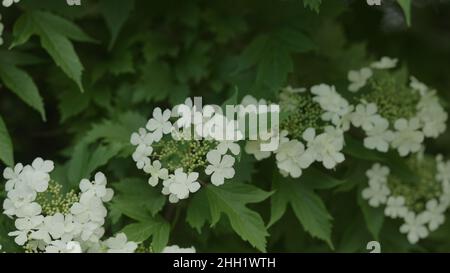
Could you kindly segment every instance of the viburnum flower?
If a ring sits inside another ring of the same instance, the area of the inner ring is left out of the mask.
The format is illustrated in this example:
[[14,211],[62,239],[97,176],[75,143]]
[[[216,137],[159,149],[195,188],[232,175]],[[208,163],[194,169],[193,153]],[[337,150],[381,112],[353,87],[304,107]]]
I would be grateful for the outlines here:
[[418,112],[417,116],[420,120],[423,125],[423,132],[426,137],[431,137],[436,138],[440,135],[445,132],[447,126],[448,114],[441,105],[435,91],[429,92],[423,95],[422,99],[418,105]]
[[375,69],[388,69],[395,68],[397,65],[398,61],[399,60],[394,58],[394,59],[387,57],[382,57],[380,60],[371,64],[371,67]]
[[405,223],[400,227],[400,232],[402,233],[406,233],[407,235],[408,240],[411,244],[415,244],[416,243],[421,239],[427,237],[429,233],[426,227],[426,217],[422,214],[417,215],[413,212],[409,212],[404,219]]
[[415,77],[414,76],[410,76],[410,87],[415,90],[419,92],[422,96],[426,94],[427,93],[429,89],[428,86],[421,82]]
[[154,149],[150,146],[148,146],[146,145],[142,144],[138,146],[135,151],[132,155],[133,160],[136,162],[136,165],[138,169],[143,169],[146,165],[150,164],[150,160],[149,156],[152,154],[153,150]]
[[42,215],[37,215],[33,216],[24,218],[20,218],[15,221],[15,226],[18,230],[8,233],[9,236],[15,236],[15,242],[19,245],[24,245],[27,240],[28,240],[28,236],[31,231],[36,228],[43,222],[44,218]]
[[366,130],[367,136],[364,140],[364,146],[369,149],[373,150],[377,150],[381,152],[388,152],[390,143],[394,140],[395,135],[389,128],[389,122],[385,119],[379,116],[375,116],[373,120],[373,128]]
[[424,213],[423,214],[428,223],[428,227],[430,231],[434,231],[435,230],[441,225],[444,223],[445,219],[444,213],[446,209],[446,207],[438,203],[439,202],[435,199],[431,199],[433,200],[429,200],[426,204],[426,209]]
[[3,0],[2,3],[3,6],[6,7],[10,7],[12,4],[20,2],[20,0]]
[[343,136],[340,130],[330,126],[325,128],[325,132],[321,134],[317,135],[313,128],[306,130],[303,137],[307,143],[307,147],[308,151],[312,157],[318,162],[322,162],[324,167],[328,169],[333,169],[337,164],[342,162],[345,160],[345,156],[341,152],[343,148],[344,144]]
[[305,152],[305,148],[303,144],[299,141],[294,139],[280,144],[280,148],[276,152],[276,156],[277,164],[278,168],[282,171],[282,174],[290,175],[291,177],[296,178],[300,177],[302,173],[302,169],[306,168],[309,162],[302,162],[303,158],[302,157]]
[[235,161],[234,157],[225,154],[222,158],[222,153],[216,150],[208,151],[207,159],[210,164],[206,167],[205,172],[207,175],[211,175],[211,181],[214,185],[219,186],[223,184],[225,178],[230,179],[234,177],[235,173],[233,166]]
[[405,217],[408,211],[407,207],[405,205],[405,200],[403,196],[397,196],[399,197],[392,196],[388,198],[386,205],[385,211],[384,211],[386,216],[393,218]]
[[127,237],[124,233],[120,233],[113,237],[112,237],[108,239],[104,242],[105,246],[108,248],[107,253],[134,253],[138,246],[136,242],[128,241]]
[[152,134],[149,134],[144,128],[140,128],[138,131],[138,133],[133,133],[130,140],[131,144],[135,146],[144,145],[151,145],[153,142],[153,138]]
[[163,134],[169,134],[172,129],[172,125],[170,121],[169,120],[171,116],[171,110],[167,109],[162,112],[161,108],[158,107],[154,109],[153,114],[153,118],[150,119],[147,124],[146,127],[152,134],[153,139],[154,141],[158,141],[162,138]]
[[95,176],[95,180],[91,182],[87,179],[85,179],[81,180],[80,184],[80,188],[81,192],[87,194],[100,197],[101,198],[103,202],[107,202],[111,200],[113,195],[114,194],[112,189],[106,188],[107,181],[105,175],[102,173],[97,173]]
[[390,193],[390,191],[388,187],[384,185],[381,184],[376,186],[374,185],[369,186],[371,187],[365,188],[362,192],[362,197],[367,200],[368,200],[370,206],[375,207],[377,207],[382,204],[385,204]]
[[173,246],[168,246],[163,249],[162,253],[196,253],[196,249],[194,247],[186,248],[182,248],[177,245],[171,245]]
[[436,159],[437,161],[437,169],[436,180],[440,181],[442,183],[450,183],[450,161],[448,161],[444,162],[442,155],[438,155]]
[[358,104],[355,109],[351,116],[351,121],[354,126],[363,128],[365,130],[372,130],[374,127],[379,118],[381,118],[377,113],[378,109],[376,104],[374,103],[366,103],[362,104]]
[[330,86],[325,84],[321,84],[312,87],[310,92],[316,96],[312,99],[319,104],[325,112],[322,116],[322,119],[326,121],[331,121],[335,125],[339,124],[340,118],[350,112],[350,106],[348,102],[340,95],[336,91],[334,86]]
[[50,243],[50,244],[46,246],[45,251],[47,253],[82,253],[82,249],[79,243],[75,241],[66,242],[61,240],[55,240]]
[[240,152],[240,148],[239,144],[238,144],[233,141],[227,141],[227,140],[219,143],[216,148],[218,152],[219,152],[223,155],[227,153],[227,151],[229,151],[234,155],[238,155]]
[[369,179],[369,185],[374,186],[383,185],[387,183],[387,179],[390,173],[390,169],[386,166],[382,166],[378,163],[377,163],[372,166],[372,168],[367,171],[366,174]]
[[200,189],[200,183],[196,181],[200,175],[196,172],[192,172],[188,174],[184,172],[180,167],[175,172],[171,177],[163,182],[164,186],[162,193],[169,196],[169,202],[175,203],[180,200],[185,199],[189,197],[189,193],[194,193]]
[[152,164],[148,164],[144,167],[144,171],[149,174],[151,175],[148,181],[150,185],[154,187],[158,184],[159,180],[160,179],[164,179],[162,180],[168,179],[169,175],[168,176],[168,171],[166,168],[162,168],[161,162],[157,160],[154,160]]
[[358,91],[366,85],[368,79],[372,78],[373,73],[371,69],[366,67],[367,68],[363,68],[358,71],[349,71],[348,76],[348,80],[351,82],[348,88],[348,90],[352,92],[356,92]]
[[404,119],[400,119],[396,121],[394,126],[396,130],[392,143],[392,147],[396,148],[401,156],[406,156],[411,153],[419,152],[422,146],[421,144],[424,140],[424,135],[422,131],[420,131],[420,121],[416,118],[408,120]]

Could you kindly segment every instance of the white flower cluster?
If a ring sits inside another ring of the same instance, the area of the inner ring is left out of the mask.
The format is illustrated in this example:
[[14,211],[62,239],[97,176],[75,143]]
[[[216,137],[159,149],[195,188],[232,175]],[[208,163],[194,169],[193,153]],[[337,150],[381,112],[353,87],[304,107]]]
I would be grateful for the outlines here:
[[376,164],[366,173],[369,180],[369,186],[362,191],[362,197],[367,200],[370,206],[378,208],[381,204],[386,206],[384,212],[386,216],[394,219],[399,218],[404,221],[400,228],[400,232],[407,234],[407,238],[410,243],[414,244],[428,236],[430,232],[435,231],[438,227],[444,223],[445,219],[444,213],[449,208],[450,202],[450,161],[444,162],[441,156],[437,156],[436,161],[437,165],[436,170],[436,183],[440,183],[442,190],[438,196],[426,201],[424,208],[419,211],[411,209],[407,203],[407,197],[393,193],[389,186],[388,180],[390,175],[390,168]]
[[105,175],[99,172],[95,176],[95,181],[84,179],[79,183],[80,193],[76,201],[68,208],[68,212],[63,214],[59,212],[49,215],[44,215],[42,206],[38,203],[37,196],[47,191],[51,179],[50,174],[54,167],[54,162],[36,158],[31,165],[18,164],[13,168],[5,168],[3,175],[7,181],[5,187],[7,197],[3,204],[4,214],[15,219],[15,226],[17,230],[7,234],[15,237],[15,241],[18,245],[26,247],[28,251],[37,252],[48,252],[75,253],[84,251],[89,252],[132,252],[138,247],[135,242],[127,242],[125,234],[120,234],[105,241],[99,240],[104,234],[103,226],[107,212],[103,203],[112,199],[113,191],[106,187],[107,181]]
[[[351,115],[351,123],[356,127],[363,129],[366,135],[364,142],[364,146],[369,149],[387,153],[390,147],[395,148],[402,157],[421,150],[422,144],[426,137],[431,137],[436,138],[446,130],[446,124],[448,115],[440,103],[435,90],[431,90],[424,84],[420,82],[415,78],[411,76],[410,87],[412,93],[418,93],[421,97],[414,110],[416,114],[411,117],[398,117],[395,121],[390,121],[379,112],[379,104],[361,99]],[[397,63],[397,59],[391,59],[387,57],[383,57],[380,61],[374,63],[369,67],[362,68],[360,71],[349,71],[348,78],[350,82],[348,89],[353,92],[357,92],[366,85],[369,79],[375,75],[375,70],[379,70],[395,68]],[[398,94],[392,94],[393,97]]]
[[[161,181],[163,185],[162,193],[169,196],[170,203],[176,203],[180,200],[187,199],[191,193],[197,192],[201,186],[198,180],[202,171],[210,177],[211,183],[217,186],[224,184],[225,180],[233,178],[235,174],[234,166],[235,158],[240,152],[240,146],[236,142],[242,138],[236,121],[227,119],[224,115],[215,111],[214,106],[207,105],[201,108],[194,105],[191,99],[187,99],[185,103],[174,107],[172,111],[168,109],[163,111],[159,108],[154,109],[153,116],[148,122],[145,128],[140,128],[138,132],[131,134],[131,144],[137,147],[132,156],[138,168],[150,175],[149,184],[154,187]],[[172,124],[171,119],[175,119]]]
[[[343,97],[336,92],[335,87],[324,84],[320,84],[312,87],[310,93],[312,96],[312,102],[318,105],[321,110],[317,117],[323,125],[322,129],[311,127],[306,128],[301,133],[301,137],[298,139],[291,137],[290,128],[284,128],[281,133],[275,132],[270,132],[267,136],[254,141],[247,141],[245,149],[246,152],[254,155],[257,160],[261,160],[269,157],[273,152],[276,157],[278,167],[282,175],[297,178],[302,175],[302,170],[307,169],[313,162],[321,162],[324,167],[328,169],[333,169],[338,164],[344,161],[345,157],[342,151],[344,147],[344,132],[349,129],[348,115],[352,112],[353,108]],[[264,143],[270,142],[273,137],[279,137],[279,146],[274,151],[262,151],[261,146]],[[296,88],[288,87],[282,90],[281,96],[288,94],[288,93],[300,96],[307,94],[307,90],[303,88]],[[281,105],[281,111],[293,112],[302,107],[287,99],[287,104]],[[254,98],[244,98],[248,104],[251,100],[255,104],[260,104],[265,102],[260,100],[259,102]],[[311,116],[316,115],[316,113],[304,113]],[[302,123],[299,119],[293,123]],[[293,125],[297,127],[298,124]]]

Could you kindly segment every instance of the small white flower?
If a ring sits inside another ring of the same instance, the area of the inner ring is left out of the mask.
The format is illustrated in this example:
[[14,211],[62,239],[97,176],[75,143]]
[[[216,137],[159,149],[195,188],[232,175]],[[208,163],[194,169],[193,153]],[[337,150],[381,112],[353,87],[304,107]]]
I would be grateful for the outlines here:
[[280,144],[280,148],[276,152],[277,167],[281,170],[285,172],[282,172],[294,178],[300,177],[302,173],[302,168],[306,168],[313,162],[304,162],[304,158],[302,157],[305,153],[305,149],[303,144],[297,140],[291,140]]
[[437,169],[436,180],[441,182],[442,183],[450,183],[450,161],[445,162],[443,161],[441,155],[437,160]]
[[356,92],[358,91],[366,85],[367,81],[367,80],[371,78],[373,74],[372,70],[369,68],[363,68],[358,71],[349,71],[348,74],[348,80],[351,82],[348,88],[348,90],[352,92]]
[[388,178],[390,174],[390,170],[387,166],[382,166],[378,163],[377,163],[373,165],[371,169],[367,170],[366,175],[368,177],[370,186],[375,187],[382,185],[386,185]]
[[133,133],[130,140],[131,144],[135,146],[144,145],[150,146],[153,142],[153,135],[148,133],[145,128],[140,128],[138,132],[139,133]]
[[73,241],[67,242],[60,240],[55,240],[50,243],[50,244],[46,246],[45,251],[47,253],[82,253],[82,250],[79,242]]
[[377,115],[373,120],[373,127],[366,131],[367,136],[364,140],[364,146],[369,149],[373,150],[377,150],[381,152],[388,152],[390,143],[394,140],[394,134],[392,131],[388,130],[389,126],[389,121]]
[[352,124],[356,127],[360,127],[364,129],[365,130],[371,130],[376,125],[374,124],[379,116],[377,114],[378,109],[376,104],[374,103],[364,103],[362,104],[358,104],[355,109],[355,110],[352,114],[352,119],[351,117]]
[[385,204],[390,193],[390,192],[389,188],[385,185],[379,184],[381,185],[369,185],[369,187],[364,189],[362,192],[362,197],[367,200],[368,200],[370,206],[375,207],[377,207],[382,204]]
[[232,141],[230,141],[224,140],[226,141],[221,141],[216,148],[222,155],[226,154],[228,150],[234,155],[238,155],[240,152],[240,145]]
[[410,212],[404,217],[405,223],[400,227],[400,231],[401,233],[405,233],[407,234],[407,238],[410,243],[413,244],[417,243],[419,240],[427,237],[429,233],[425,225],[426,225],[426,219],[423,214],[420,214],[416,216],[416,214],[412,212]]
[[163,249],[162,253],[196,253],[196,249],[194,247],[186,248],[180,248],[180,247],[176,245],[171,245],[173,246],[168,246]]
[[424,141],[424,135],[422,131],[420,131],[421,125],[420,127],[420,122],[417,118],[413,118],[409,120],[404,119],[400,119],[395,122],[394,126],[396,130],[394,134],[394,138],[392,142],[392,146],[397,149],[401,156],[406,156],[411,153],[414,153],[420,151],[422,142]]
[[392,59],[388,57],[382,57],[380,60],[371,64],[371,67],[377,69],[389,69],[397,67],[398,59]]
[[12,4],[17,3],[21,0],[3,0],[2,5],[5,7],[10,7]]
[[162,168],[161,162],[157,160],[156,160],[151,164],[149,164],[144,167],[144,171],[150,175],[148,182],[153,187],[157,185],[159,181],[159,179],[164,179],[162,180],[168,179],[169,175],[168,176],[168,171],[166,168]]
[[393,218],[403,217],[407,215],[408,210],[406,206],[405,205],[405,200],[403,196],[399,196],[395,197],[396,196],[392,196],[388,198],[385,210],[385,215],[390,217]]
[[161,109],[161,108],[158,107],[154,109],[153,114],[153,118],[150,119],[147,124],[146,127],[151,133],[152,131],[152,136],[154,141],[158,141],[162,138],[163,134],[167,134],[171,132],[172,128],[172,124],[169,120],[171,116],[171,111],[167,108],[163,113]]
[[111,200],[113,195],[113,190],[106,187],[107,182],[106,177],[103,173],[99,172],[97,173],[96,173],[94,181],[92,182],[87,179],[85,179],[81,180],[79,187],[82,193],[93,195],[97,197],[102,199],[105,203]]
[[435,92],[429,92],[422,97],[418,105],[418,112],[417,116],[421,121],[423,125],[423,132],[426,137],[431,137],[436,138],[446,130],[447,124],[448,114],[441,105],[437,96]]
[[235,173],[233,167],[235,160],[233,156],[227,155],[222,156],[220,152],[216,150],[212,150],[207,153],[207,159],[210,164],[206,167],[205,172],[207,175],[211,175],[211,181],[213,185],[219,186],[224,184],[224,179],[230,179],[234,177]]
[[113,237],[110,238],[104,242],[105,244],[108,248],[107,253],[134,253],[138,246],[137,243],[130,241],[127,240],[127,236],[123,233],[120,233]]
[[313,100],[318,103],[325,112],[322,116],[323,121],[331,121],[335,125],[340,124],[340,119],[351,111],[348,101],[344,99],[341,95],[337,93],[334,86],[330,86],[325,84],[322,84],[311,87],[311,93],[315,95]]
[[184,172],[181,168],[175,170],[175,172],[170,179],[164,181],[163,183],[172,195],[177,198],[172,200],[183,199],[187,199],[190,193],[194,193],[200,189],[200,183],[196,181],[200,175],[196,172],[192,172],[188,174]]
[[315,159],[315,161],[322,162],[323,166],[328,169],[333,169],[337,164],[341,163],[345,160],[345,156],[341,152],[343,148],[344,144],[343,132],[340,130],[330,126],[325,127],[325,132],[316,136],[315,129],[311,128],[304,131],[303,137],[307,142],[307,150],[306,154],[311,157]]
[[136,162],[136,165],[138,169],[143,169],[146,165],[150,164],[150,160],[149,156],[152,154],[153,150],[154,149],[150,146],[148,146],[146,145],[142,144],[138,146],[135,151],[132,155],[133,160]]
[[421,82],[416,78],[413,76],[411,76],[410,79],[410,86],[412,89],[417,91],[423,96],[428,92],[428,88],[425,84]]
[[444,213],[447,207],[440,205],[436,199],[431,199],[433,200],[429,200],[426,204],[426,209],[424,213],[423,214],[427,221],[429,230],[432,231],[436,230],[438,227],[444,223],[445,219]]

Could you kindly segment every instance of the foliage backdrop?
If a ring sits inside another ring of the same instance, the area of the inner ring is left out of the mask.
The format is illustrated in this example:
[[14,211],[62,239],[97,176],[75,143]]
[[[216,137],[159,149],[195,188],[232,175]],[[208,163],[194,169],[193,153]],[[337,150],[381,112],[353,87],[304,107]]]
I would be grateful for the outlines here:
[[[248,156],[242,157],[236,177],[222,188],[209,188],[199,192],[187,202],[174,205],[168,204],[162,196],[149,186],[130,158],[133,149],[129,143],[130,134],[144,124],[156,106],[170,106],[184,101],[185,97],[200,96],[208,103],[220,104],[231,96],[237,87],[241,95],[248,94],[272,100],[280,88],[287,85],[308,86],[325,81],[345,88],[347,71],[382,56],[397,56],[412,73],[439,90],[447,91],[450,86],[450,48],[449,31],[450,2],[446,1],[419,1],[413,3],[411,26],[407,26],[404,14],[395,1],[385,1],[382,7],[368,6],[364,1],[306,0],[185,1],[103,0],[82,1],[82,6],[69,6],[63,1],[41,0],[24,0],[10,8],[0,8],[5,29],[3,35],[5,42],[0,48],[0,168],[19,162],[31,162],[37,155],[58,162],[53,177],[67,188],[77,187],[80,178],[91,176],[99,168],[107,174],[117,194],[109,208],[107,231],[112,234],[123,230],[137,240],[149,240],[157,250],[168,244],[193,245],[201,252],[252,252],[256,251],[305,252],[366,252],[366,243],[375,239],[380,241],[384,251],[450,251],[450,225],[448,221],[419,245],[410,245],[398,231],[398,223],[381,217],[359,199],[359,185],[366,182],[364,171],[373,163],[366,157],[350,158],[334,172],[312,170],[297,181],[281,181],[271,162],[257,162]],[[3,216],[0,221],[0,242],[7,251],[18,251],[6,234],[11,231],[12,221]],[[427,144],[430,151],[449,155],[449,133]],[[212,204],[219,207],[219,211],[208,211]],[[441,95],[447,102],[450,94],[444,91]]]

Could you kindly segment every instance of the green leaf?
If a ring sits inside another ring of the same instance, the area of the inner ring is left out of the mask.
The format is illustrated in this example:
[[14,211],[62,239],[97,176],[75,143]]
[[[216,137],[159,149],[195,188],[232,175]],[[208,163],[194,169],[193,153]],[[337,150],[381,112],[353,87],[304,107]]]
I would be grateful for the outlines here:
[[75,25],[61,17],[58,17],[48,12],[38,11],[28,11],[19,18],[14,26],[13,33],[14,40],[11,46],[12,47],[26,43],[32,35],[39,35],[42,47],[46,50],[55,62],[64,72],[68,77],[75,81],[75,82],[83,93],[83,88],[81,80],[83,67],[77,55],[69,38],[78,41],[90,41],[90,38]]
[[402,9],[404,13],[406,21],[408,26],[411,26],[411,8],[412,4],[411,0],[397,0],[398,3]]
[[206,187],[207,196],[211,215],[211,223],[213,227],[220,219],[223,212],[228,218],[232,227],[241,238],[246,241],[259,250],[265,252],[266,250],[266,237],[269,236],[262,218],[258,213],[247,208],[245,204],[261,202],[269,197],[271,193],[263,191],[253,186],[244,184],[232,183],[227,183],[220,187],[210,186]]
[[357,195],[357,200],[360,207],[363,213],[364,218],[368,229],[370,233],[371,233],[375,240],[379,240],[379,238],[380,232],[384,222],[384,209],[381,207],[376,208],[370,207],[367,201],[362,198],[361,193],[362,187],[359,188],[361,189],[357,191],[358,197]]
[[144,222],[140,222],[127,225],[122,230],[127,236],[128,240],[138,242],[143,242],[153,236],[152,246],[153,250],[158,253],[162,251],[167,244],[169,239],[170,231],[170,224],[161,218],[159,217],[154,219],[149,219]]
[[254,92],[260,94],[266,90],[273,93],[279,90],[286,82],[288,74],[293,71],[293,64],[291,56],[292,53],[302,53],[314,49],[314,43],[305,35],[301,31],[294,28],[284,28],[284,29],[268,34],[261,35],[256,37],[243,52],[239,61],[239,65],[235,73],[240,73],[252,67],[256,67],[256,75],[255,82],[252,88]]
[[111,39],[109,45],[109,50],[113,47],[118,37],[119,33],[134,7],[134,0],[129,0],[125,1],[121,0],[101,0],[99,9],[101,12],[111,33]]
[[73,152],[71,160],[69,161],[68,170],[68,178],[70,179],[70,183],[75,186],[78,184],[81,179],[91,177],[94,171],[100,167],[105,165],[113,158],[119,153],[122,147],[118,145],[101,145],[97,146],[94,150],[90,149],[85,143],[81,143],[76,145]]
[[9,89],[14,93],[22,100],[31,107],[38,111],[41,115],[43,120],[46,120],[43,101],[35,84],[32,78],[23,70],[11,64],[2,62],[0,64],[0,77],[5,85]]
[[207,221],[211,222],[210,214],[208,206],[204,206],[208,201],[206,191],[200,191],[194,195],[190,201],[187,209],[186,220],[190,226],[197,230],[200,235],[202,227],[203,227]]
[[114,187],[117,192],[111,206],[126,216],[138,221],[145,221],[161,211],[167,199],[157,190],[149,185],[147,181],[136,178],[128,178],[114,184]]
[[10,136],[8,132],[5,124],[1,116],[0,117],[0,160],[4,162],[5,164],[9,166],[14,166],[13,147],[12,142]]
[[271,211],[271,219],[269,225],[270,226],[277,222],[284,214],[288,204],[290,204],[296,216],[306,231],[314,237],[324,240],[333,249],[333,245],[331,239],[331,230],[332,226],[331,222],[332,218],[320,197],[316,195],[312,189],[304,185],[301,181],[292,179],[282,178],[277,174],[274,180],[273,185],[275,192],[271,199],[272,204]]
[[305,171],[300,179],[301,183],[305,185],[303,186],[313,189],[321,189],[319,190],[331,189],[341,185],[347,182],[347,180],[343,180],[337,179],[318,170],[312,167]]

